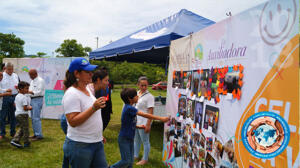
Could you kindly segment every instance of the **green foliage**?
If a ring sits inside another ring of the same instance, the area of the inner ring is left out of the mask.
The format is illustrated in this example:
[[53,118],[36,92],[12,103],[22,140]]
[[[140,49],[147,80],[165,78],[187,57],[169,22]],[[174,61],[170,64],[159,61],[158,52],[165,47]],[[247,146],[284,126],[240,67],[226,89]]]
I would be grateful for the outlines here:
[[97,61],[93,60],[90,62],[93,64],[99,65],[99,67],[105,67],[109,69],[109,71],[110,79],[114,81],[115,84],[136,84],[139,77],[142,76],[147,76],[148,79],[150,84],[156,83],[160,81],[165,81],[167,77],[165,75],[165,69],[158,65],[151,64],[145,63],[129,63],[125,61],[126,62],[118,62],[104,61],[106,60],[101,61],[95,60]]
[[24,51],[23,46],[25,43],[22,39],[18,37],[14,34],[8,34],[0,33],[0,61],[2,64],[2,59],[5,58],[19,58],[24,57]]
[[46,55],[46,53],[42,52],[37,52],[37,56],[40,57],[42,57]]
[[56,52],[65,57],[81,57],[88,56],[88,52],[90,52],[93,50],[89,47],[83,47],[82,44],[76,43],[78,42],[74,39],[66,39],[68,40],[64,40],[64,41],[60,46],[60,47],[56,49]]

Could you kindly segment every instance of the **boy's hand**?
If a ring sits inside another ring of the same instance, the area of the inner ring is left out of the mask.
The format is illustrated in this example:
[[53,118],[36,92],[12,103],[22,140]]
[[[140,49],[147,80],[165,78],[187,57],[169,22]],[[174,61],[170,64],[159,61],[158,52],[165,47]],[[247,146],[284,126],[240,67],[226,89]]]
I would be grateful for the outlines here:
[[145,133],[149,133],[151,130],[151,124],[147,124],[145,127],[145,131],[144,129]]
[[27,108],[28,110],[32,110],[32,106],[28,106]]
[[103,137],[103,144],[106,144],[107,141],[105,137]]
[[136,128],[141,129],[145,129],[145,125],[136,125]]

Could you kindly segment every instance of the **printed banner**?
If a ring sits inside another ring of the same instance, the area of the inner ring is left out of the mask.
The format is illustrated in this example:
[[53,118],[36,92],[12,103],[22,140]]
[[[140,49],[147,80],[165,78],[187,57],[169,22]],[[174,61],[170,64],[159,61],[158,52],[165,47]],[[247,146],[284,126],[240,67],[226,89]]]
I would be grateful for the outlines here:
[[31,80],[28,74],[29,69],[33,68],[37,70],[39,76],[43,78],[45,82],[45,86],[44,103],[42,111],[42,118],[46,118],[57,119],[60,117],[63,112],[61,102],[63,95],[63,81],[65,77],[65,73],[72,59],[73,58],[4,58],[3,63],[9,62],[13,63],[14,67],[14,72],[17,73],[21,81],[25,81],[29,83]]
[[299,18],[299,1],[291,0],[271,0],[265,3],[215,24],[189,36],[171,42],[166,109],[171,116],[170,123],[165,124],[164,137],[164,146],[162,159],[165,165],[173,168],[190,167],[219,167],[223,168],[240,167],[255,168],[278,167],[300,167],[299,142]]

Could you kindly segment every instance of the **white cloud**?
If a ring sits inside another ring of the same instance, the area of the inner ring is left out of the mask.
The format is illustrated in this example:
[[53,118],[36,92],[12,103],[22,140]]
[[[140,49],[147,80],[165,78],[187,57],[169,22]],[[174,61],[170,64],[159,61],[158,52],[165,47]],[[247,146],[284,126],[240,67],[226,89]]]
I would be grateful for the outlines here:
[[239,12],[249,8],[262,2],[261,0],[198,0],[191,1],[185,0],[153,0],[149,1],[133,0],[111,0],[107,1],[101,0],[91,0],[87,1],[81,0],[11,0],[0,2],[0,32],[8,33],[13,32],[20,37],[26,42],[25,47],[26,54],[33,54],[39,51],[51,54],[59,45],[65,39],[75,39],[84,46],[89,46],[96,49],[96,41],[95,37],[99,36],[99,42],[100,46],[106,45],[110,40],[114,41],[173,14],[177,13],[180,9],[184,8],[204,17],[217,21],[223,20],[226,16],[225,13],[231,11],[233,15]]

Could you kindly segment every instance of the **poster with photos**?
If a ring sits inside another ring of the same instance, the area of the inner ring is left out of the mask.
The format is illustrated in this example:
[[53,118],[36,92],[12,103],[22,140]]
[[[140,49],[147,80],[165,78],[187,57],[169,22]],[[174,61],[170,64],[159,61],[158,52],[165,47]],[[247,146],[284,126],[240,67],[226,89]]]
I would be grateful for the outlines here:
[[[300,140],[297,133],[299,129],[299,68],[299,1],[291,0],[280,1],[276,0],[270,0],[257,6],[235,15],[191,35],[171,42],[170,49],[170,63],[169,61],[166,110],[172,119],[170,123],[166,123],[164,127],[164,146],[172,142],[174,144],[172,149],[165,147],[163,153],[163,162],[168,167],[180,168],[213,167],[220,168],[257,167],[271,168],[276,167],[300,167],[300,162],[298,162]],[[171,152],[176,153],[173,158]]]

